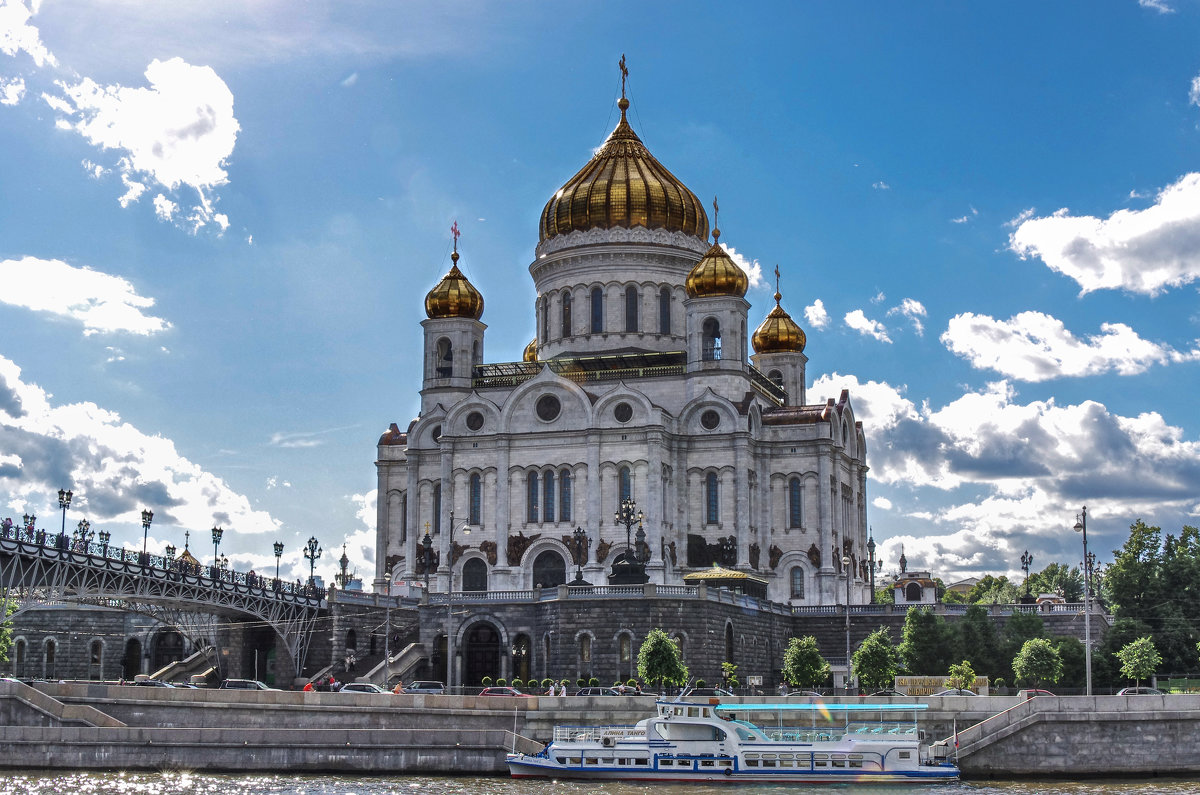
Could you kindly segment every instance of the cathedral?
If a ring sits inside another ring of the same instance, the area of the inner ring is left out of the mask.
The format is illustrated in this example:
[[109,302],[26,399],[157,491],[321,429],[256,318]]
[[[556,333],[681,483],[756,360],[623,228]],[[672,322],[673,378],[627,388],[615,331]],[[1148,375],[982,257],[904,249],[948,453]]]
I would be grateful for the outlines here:
[[756,313],[745,297],[749,279],[723,247],[701,201],[650,153],[629,124],[623,87],[619,123],[589,162],[548,199],[531,265],[536,333],[520,362],[490,363],[485,358],[484,296],[458,269],[457,226],[451,268],[425,297],[420,415],[403,428],[394,422],[378,441],[377,592],[401,580],[440,591],[521,591],[573,583],[682,585],[686,575],[720,569],[762,584],[768,600],[799,606],[870,602],[870,568],[866,520],[865,438],[847,393],[810,403],[806,391],[806,335],[781,304],[777,269],[774,306]]

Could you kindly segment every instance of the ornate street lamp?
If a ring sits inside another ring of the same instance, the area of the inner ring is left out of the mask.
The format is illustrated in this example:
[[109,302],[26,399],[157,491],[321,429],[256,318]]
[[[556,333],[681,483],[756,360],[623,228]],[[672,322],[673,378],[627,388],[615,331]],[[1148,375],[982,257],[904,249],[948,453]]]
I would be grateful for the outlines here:
[[426,531],[424,537],[421,542],[423,549],[424,559],[424,581],[426,598],[428,598],[429,590],[429,575],[433,560],[433,542],[429,532],[429,523],[426,521]]
[[1025,580],[1024,584],[1027,596],[1029,593],[1029,571],[1033,561],[1033,556],[1026,550],[1021,558],[1021,568],[1024,570]]
[[[1085,571],[1084,583],[1085,653],[1086,688],[1086,695],[1092,696],[1092,689],[1091,643],[1090,622],[1090,571]],[[1086,535],[1086,506],[1083,506],[1074,526],[1074,530],[1082,534],[1083,548],[1085,565],[1089,558]]]
[[846,575],[845,633],[846,666],[845,681],[845,688],[848,696],[851,680],[850,604],[851,594],[851,581],[853,574],[850,564],[852,560],[847,556],[843,555],[841,562]]
[[274,554],[276,561],[276,575],[275,579],[278,580],[280,571],[280,561],[284,547],[284,543],[277,541],[273,543]]
[[214,546],[214,568],[217,564],[219,542],[220,544],[223,534],[223,528],[214,526],[211,531],[211,535]]
[[[455,656],[453,618],[453,541],[455,529],[454,512],[450,511],[449,518],[448,549],[446,558],[448,570],[447,605],[447,615],[446,630],[447,642],[446,681],[448,692],[453,692],[455,677]],[[465,522],[461,528],[463,535],[470,534],[469,522]]]
[[875,578],[876,568],[876,562],[875,557],[876,545],[873,539],[873,528],[870,529],[870,536],[867,545],[869,558],[870,574],[870,602],[875,604],[876,596]]
[[103,549],[102,554],[106,559],[108,556],[108,549],[111,538],[111,533],[103,530],[99,532],[98,537]]
[[[626,530],[626,550],[624,554],[624,575],[610,580],[611,582],[625,581],[619,584],[643,583],[646,581],[641,550],[645,543],[646,535],[643,528],[644,514],[637,507],[636,501],[631,498],[627,498],[621,501],[620,507],[614,514],[615,524],[624,525]],[[638,527],[635,546],[632,528],[635,523]]]
[[70,490],[59,489],[58,496],[59,506],[62,511],[62,524],[61,533],[65,536],[65,514],[71,502],[73,494]]
[[175,546],[171,544],[167,544],[165,548],[166,559],[169,567],[171,563],[173,563],[175,555],[177,550]]
[[590,547],[590,539],[585,531],[581,527],[577,527],[572,536],[572,549],[574,560],[577,566],[577,572],[575,580],[569,584],[574,587],[581,587],[591,585],[582,577],[582,567],[587,551]]
[[151,524],[153,517],[153,512],[148,509],[143,509],[141,513],[141,517],[144,534],[144,540],[142,558],[143,565],[148,564],[148,551],[147,547],[148,535],[148,530]]
[[310,576],[309,585],[315,587],[315,561],[320,558],[323,551],[320,547],[318,540],[314,537],[310,537],[304,550],[304,557],[310,561]]
[[75,535],[77,546],[86,551],[86,547],[90,539],[90,523],[87,519],[83,519],[78,522]]

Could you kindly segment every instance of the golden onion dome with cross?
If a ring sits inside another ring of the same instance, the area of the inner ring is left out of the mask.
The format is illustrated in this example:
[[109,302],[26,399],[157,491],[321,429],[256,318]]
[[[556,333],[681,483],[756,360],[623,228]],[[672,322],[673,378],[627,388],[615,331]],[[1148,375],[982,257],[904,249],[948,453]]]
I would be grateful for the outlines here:
[[523,361],[528,363],[537,362],[537,340],[535,336],[525,347],[523,353]]
[[780,272],[777,265],[775,269],[776,289],[774,296],[776,304],[753,334],[751,341],[755,352],[759,354],[782,352],[803,352],[806,342],[806,335],[799,326],[781,306],[781,294],[779,288]]
[[484,307],[484,300],[482,295],[458,269],[457,264],[460,256],[457,251],[458,230],[456,222],[452,229],[455,239],[455,248],[451,256],[452,268],[425,297],[425,309],[428,318],[469,318],[477,320],[481,317]]
[[[745,271],[735,263],[719,242],[720,230],[714,226],[713,233],[714,242],[704,256],[691,270],[685,279],[685,291],[690,298],[703,297],[730,296],[744,297],[749,285],[749,279]],[[714,198],[714,214],[718,212],[718,205]]]
[[618,103],[621,114],[619,123],[590,161],[547,201],[541,216],[538,242],[573,232],[594,229],[629,228],[640,227],[678,232],[704,239],[708,236],[708,220],[701,202],[683,183],[653,157],[628,123],[626,113],[629,104],[624,86],[627,73],[622,55],[622,96]]

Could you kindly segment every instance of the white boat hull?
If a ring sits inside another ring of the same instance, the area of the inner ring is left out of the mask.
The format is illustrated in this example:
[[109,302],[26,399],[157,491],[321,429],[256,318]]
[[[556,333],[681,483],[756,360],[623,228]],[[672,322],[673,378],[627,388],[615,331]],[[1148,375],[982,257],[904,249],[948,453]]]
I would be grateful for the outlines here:
[[958,770],[952,766],[931,766],[911,771],[878,771],[846,770],[842,772],[803,770],[750,770],[728,769],[722,772],[692,771],[675,769],[668,771],[636,766],[614,767],[567,767],[546,759],[519,754],[510,754],[506,759],[512,778],[522,778],[678,782],[797,784],[838,784],[870,782],[890,783],[911,782],[934,783],[958,780]]

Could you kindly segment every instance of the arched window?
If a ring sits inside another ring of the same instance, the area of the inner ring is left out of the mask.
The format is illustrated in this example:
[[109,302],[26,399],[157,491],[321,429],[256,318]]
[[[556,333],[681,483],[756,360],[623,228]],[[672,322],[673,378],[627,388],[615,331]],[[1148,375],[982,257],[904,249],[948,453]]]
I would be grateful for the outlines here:
[[543,474],[543,522],[555,522],[555,475],[553,471],[549,471]]
[[434,485],[433,494],[432,519],[432,528],[433,534],[440,534],[441,524],[441,484],[439,483]]
[[345,644],[347,651],[357,651],[357,634],[355,629],[352,628],[347,631]]
[[487,590],[488,571],[486,563],[481,558],[470,558],[462,564],[462,587],[464,591],[470,591],[479,592]]
[[564,584],[566,580],[566,564],[562,555],[555,551],[547,550],[538,555],[533,564],[533,583],[535,587],[549,588]]
[[800,566],[795,566],[790,571],[791,593],[791,598],[796,599],[803,599],[805,595],[805,586],[804,569]]
[[57,644],[55,640],[51,639],[45,642],[44,650],[43,669],[43,676],[52,679],[57,678],[55,672]]
[[715,472],[710,472],[706,474],[705,485],[706,524],[716,524],[719,520],[719,504],[718,479]]
[[625,297],[626,326],[625,331],[631,333],[639,331],[638,312],[638,308],[640,297],[637,288],[631,285],[626,288]]
[[446,338],[442,338],[437,341],[436,348],[436,352],[435,373],[437,378],[448,378],[452,376],[453,372],[453,353],[450,341]]
[[783,376],[780,370],[774,369],[769,371],[768,375],[768,379],[774,383],[777,387],[783,388]]
[[702,359],[706,361],[721,360],[721,336],[720,323],[714,318],[708,318],[703,322],[702,331]]
[[566,522],[571,521],[572,514],[571,505],[572,500],[571,485],[571,477],[569,469],[564,469],[559,472],[559,517],[561,521]]
[[22,638],[17,640],[15,644],[14,666],[14,674],[19,677],[25,676],[27,643],[25,639]]
[[730,663],[734,662],[734,632],[732,623],[728,623],[725,629],[725,661]]
[[579,640],[579,670],[581,674],[590,674],[592,655],[592,637],[587,634],[582,634]]
[[543,343],[549,341],[549,317],[548,313],[549,305],[549,300],[548,296],[544,296],[540,299],[540,308],[541,324],[540,322],[542,341]]
[[922,597],[922,589],[919,583],[911,582],[905,587],[905,600],[908,602],[920,602]]
[[603,292],[601,288],[596,287],[591,290],[590,299],[591,304],[590,308],[591,312],[591,333],[602,333],[604,330],[604,311]]
[[622,502],[631,498],[631,473],[629,467],[623,465],[619,470],[619,501]]
[[561,302],[561,335],[564,339],[573,335],[572,324],[572,297],[570,292],[563,292]]
[[669,288],[663,286],[659,293],[659,334],[671,334],[671,292]]
[[789,480],[788,487],[788,528],[800,528],[802,524],[802,489],[800,479],[794,477]]
[[538,474],[535,472],[530,472],[527,476],[527,517],[526,521],[529,523],[537,523],[539,514],[539,497]]
[[469,479],[469,520],[470,524],[475,525],[481,524],[482,505],[482,489],[481,478],[478,473],[473,473]]

